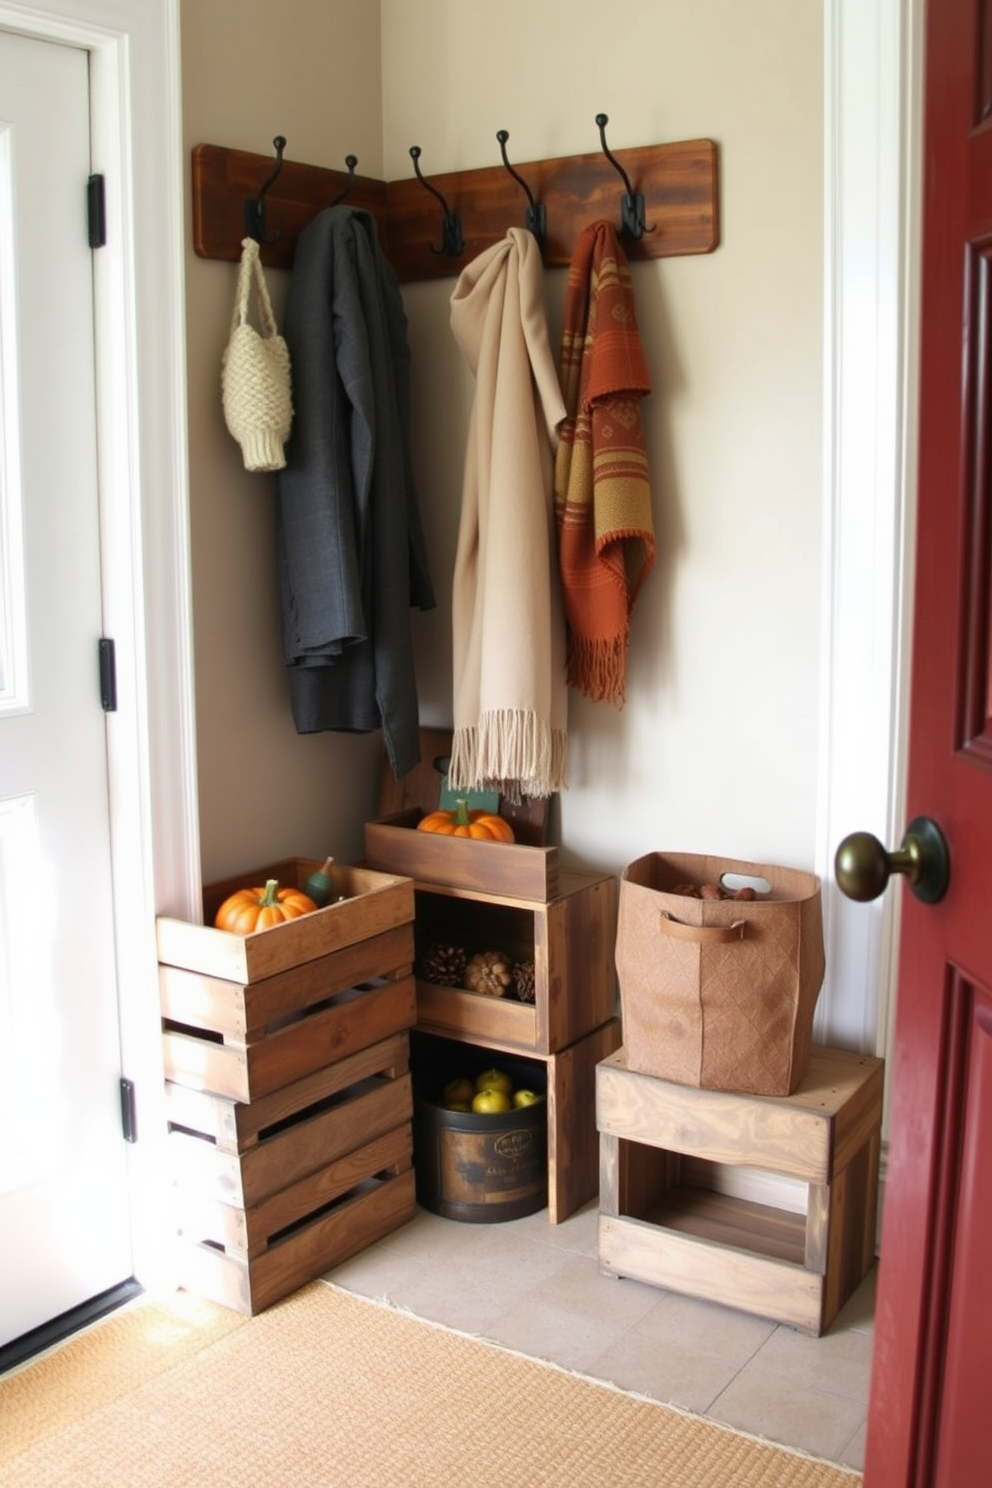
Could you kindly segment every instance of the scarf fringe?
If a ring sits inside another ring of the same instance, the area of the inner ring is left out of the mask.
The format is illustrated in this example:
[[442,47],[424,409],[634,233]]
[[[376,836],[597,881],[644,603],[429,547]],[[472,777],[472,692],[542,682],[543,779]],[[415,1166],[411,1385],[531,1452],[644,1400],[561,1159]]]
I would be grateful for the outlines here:
[[628,637],[626,630],[623,635],[607,639],[579,639],[570,633],[568,643],[567,678],[569,685],[579,690],[595,702],[604,701],[612,702],[621,710],[625,701],[626,654]]
[[457,790],[497,790],[509,800],[517,802],[523,797],[547,797],[567,788],[567,735],[565,730],[553,729],[534,712],[502,709],[484,712],[476,725],[455,729],[448,774],[450,788]]

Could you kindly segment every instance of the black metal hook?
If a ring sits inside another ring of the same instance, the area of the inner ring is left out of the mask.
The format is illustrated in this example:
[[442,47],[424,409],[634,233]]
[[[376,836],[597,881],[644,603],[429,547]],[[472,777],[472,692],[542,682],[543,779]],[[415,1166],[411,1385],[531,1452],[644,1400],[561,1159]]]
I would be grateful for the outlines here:
[[464,251],[461,217],[459,213],[451,213],[443,196],[422,174],[419,164],[421,148],[415,145],[408,150],[413,162],[417,178],[426,189],[433,194],[443,209],[442,246],[438,247],[431,246],[431,251],[437,254],[445,254],[451,256],[460,256]]
[[358,159],[353,153],[345,157],[345,162],[348,172],[348,179],[345,185],[342,189],[334,198],[330,205],[332,206],[336,205],[345,199],[350,192],[354,183],[355,170],[358,163]]
[[262,186],[256,198],[245,200],[245,234],[258,242],[271,244],[277,241],[281,234],[277,231],[270,236],[266,233],[264,197],[276,180],[282,168],[283,151],[286,145],[286,140],[282,135],[274,137],[273,142],[276,152],[276,166]]
[[542,250],[546,241],[546,209],[544,203],[536,202],[527,183],[511,165],[507,157],[506,145],[509,135],[508,130],[502,129],[497,131],[496,137],[499,143],[504,166],[526,194],[528,205],[525,215],[525,226],[534,236]]
[[595,120],[599,128],[602,149],[607,158],[621,176],[625,187],[625,193],[621,201],[621,237],[639,239],[644,232],[653,232],[655,228],[646,224],[645,217],[645,207],[643,194],[634,192],[626,171],[607,146],[605,132],[608,116],[603,113],[598,113]]

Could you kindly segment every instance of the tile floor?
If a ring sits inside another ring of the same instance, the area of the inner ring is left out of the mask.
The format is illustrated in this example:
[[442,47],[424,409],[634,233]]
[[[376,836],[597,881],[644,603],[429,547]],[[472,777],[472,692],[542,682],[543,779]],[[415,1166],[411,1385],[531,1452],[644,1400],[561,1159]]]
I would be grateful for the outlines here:
[[809,1338],[790,1328],[633,1281],[601,1275],[597,1259],[598,1201],[594,1200],[559,1226],[549,1224],[546,1210],[520,1220],[483,1225],[450,1221],[418,1207],[415,1219],[327,1274],[326,1279],[357,1294],[384,1299],[421,1317],[494,1342],[831,1461],[861,1470],[863,1463],[874,1308],[874,1268],[822,1338]]

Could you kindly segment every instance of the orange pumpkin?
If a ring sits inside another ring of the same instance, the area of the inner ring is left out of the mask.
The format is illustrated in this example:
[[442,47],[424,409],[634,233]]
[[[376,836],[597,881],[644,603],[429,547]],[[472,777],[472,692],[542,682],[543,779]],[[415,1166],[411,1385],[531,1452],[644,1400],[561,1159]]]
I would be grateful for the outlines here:
[[269,879],[264,886],[242,889],[229,896],[221,905],[215,916],[215,926],[233,933],[246,935],[293,919],[316,910],[318,906],[309,896],[296,888],[280,888],[276,879]]
[[426,815],[417,823],[417,830],[444,835],[452,835],[490,841],[511,843],[515,840],[512,828],[508,822],[500,816],[477,809],[469,810],[466,799],[458,799],[454,810],[437,810]]

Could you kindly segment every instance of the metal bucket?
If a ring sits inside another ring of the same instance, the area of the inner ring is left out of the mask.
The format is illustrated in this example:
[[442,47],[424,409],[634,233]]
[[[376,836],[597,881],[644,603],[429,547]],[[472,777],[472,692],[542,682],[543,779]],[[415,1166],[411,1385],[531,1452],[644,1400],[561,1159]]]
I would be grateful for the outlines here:
[[546,1207],[548,1186],[546,1072],[542,1066],[500,1057],[482,1050],[482,1062],[467,1066],[463,1056],[459,1066],[470,1076],[495,1064],[507,1071],[518,1085],[526,1085],[541,1095],[539,1103],[502,1113],[482,1114],[444,1109],[439,1100],[444,1077],[415,1078],[414,1143],[417,1200],[424,1207],[444,1217],[471,1223],[496,1223],[526,1216]]

